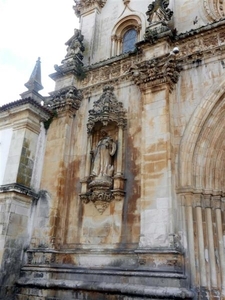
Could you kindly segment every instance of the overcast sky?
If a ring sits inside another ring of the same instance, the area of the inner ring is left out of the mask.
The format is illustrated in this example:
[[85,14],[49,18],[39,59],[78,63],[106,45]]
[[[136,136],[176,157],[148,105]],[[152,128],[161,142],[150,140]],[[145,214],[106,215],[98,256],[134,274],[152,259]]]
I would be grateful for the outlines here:
[[0,0],[0,106],[6,103],[20,99],[20,94],[28,89],[23,85],[28,81],[38,56],[41,58],[42,78],[42,84],[45,89],[39,92],[44,96],[54,90],[54,81],[47,76],[54,72],[54,64],[60,64],[66,53],[66,48],[65,43],[73,34],[75,28],[79,28],[79,22],[74,13],[72,7],[74,4],[74,0]]

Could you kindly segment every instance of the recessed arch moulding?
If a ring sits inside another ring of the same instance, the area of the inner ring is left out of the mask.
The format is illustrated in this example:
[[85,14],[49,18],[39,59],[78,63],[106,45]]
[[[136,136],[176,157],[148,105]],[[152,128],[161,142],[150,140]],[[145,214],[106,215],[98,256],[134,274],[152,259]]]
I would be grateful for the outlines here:
[[211,88],[207,96],[201,102],[193,114],[187,126],[181,141],[178,167],[179,177],[179,190],[184,192],[187,191],[201,193],[213,194],[224,193],[225,191],[225,121],[224,117],[225,109],[225,81],[216,87]]
[[224,0],[202,0],[200,1],[203,13],[206,19],[211,22],[216,21],[225,17],[225,4]]
[[[187,246],[187,267],[190,271],[192,286],[208,288],[208,283],[212,279],[212,284],[224,298],[225,292],[225,269],[224,246],[224,234],[225,184],[225,121],[224,117],[225,113],[225,82],[212,87],[196,109],[189,121],[181,141],[179,154],[178,173],[179,180],[178,189],[183,236]],[[200,269],[196,269],[196,261],[199,260]],[[206,259],[205,253],[208,253],[208,259]]]
[[142,14],[134,13],[136,14],[130,14],[126,16],[122,15],[124,16],[117,22],[112,31],[111,38],[112,45],[111,46],[111,56],[113,56],[121,54],[122,50],[122,43],[124,34],[130,29],[135,29],[137,33],[137,41],[139,41],[143,37],[144,33],[145,26],[141,25],[146,22]]

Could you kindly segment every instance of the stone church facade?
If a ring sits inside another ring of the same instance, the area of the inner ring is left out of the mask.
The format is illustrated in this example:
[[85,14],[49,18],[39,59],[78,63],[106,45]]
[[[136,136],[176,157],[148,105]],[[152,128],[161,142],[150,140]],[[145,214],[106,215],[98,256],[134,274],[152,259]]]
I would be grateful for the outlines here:
[[38,94],[42,88],[39,58],[26,86],[28,90],[20,95],[22,99],[0,107],[0,140],[1,156],[0,179],[0,299],[38,300],[91,299],[103,300],[134,299],[225,299],[225,121],[224,117],[225,103],[225,2],[220,0],[75,0],[74,11],[80,19],[80,29],[75,29],[74,34],[66,43],[67,48],[65,57],[50,76],[55,82],[55,89],[47,98]]

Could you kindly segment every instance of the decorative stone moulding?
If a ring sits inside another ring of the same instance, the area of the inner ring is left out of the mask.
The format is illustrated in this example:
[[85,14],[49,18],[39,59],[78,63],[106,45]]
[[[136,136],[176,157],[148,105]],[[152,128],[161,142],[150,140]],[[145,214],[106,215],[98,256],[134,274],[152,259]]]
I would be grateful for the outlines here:
[[111,201],[116,200],[121,201],[124,197],[124,182],[122,162],[123,160],[123,134],[126,124],[126,111],[123,107],[123,103],[119,102],[113,92],[114,88],[111,86],[105,86],[103,89],[103,93],[99,99],[94,102],[93,109],[89,111],[89,116],[87,126],[88,137],[87,146],[87,150],[86,171],[85,178],[82,182],[82,190],[79,198],[86,204],[92,202],[101,215],[109,205]]
[[134,81],[137,85],[143,85],[147,83],[151,86],[158,86],[161,84],[169,84],[169,90],[172,91],[174,86],[178,81],[181,68],[180,64],[177,62],[175,53],[171,52],[165,56],[147,61],[144,62],[137,65],[133,65],[130,70],[132,72],[132,76]]
[[82,95],[80,91],[73,86],[68,86],[70,87],[63,88],[57,91],[52,92],[51,95],[51,100],[45,101],[45,106],[46,106],[58,114],[62,112],[66,112],[67,111],[72,113],[73,114],[79,109],[82,98]]
[[107,0],[74,0],[75,4],[75,6],[73,6],[76,16],[79,17],[85,13],[92,10],[97,8],[99,10],[104,7],[105,4]]
[[99,100],[96,101],[92,110],[89,111],[89,116],[87,126],[88,133],[90,134],[92,131],[96,122],[100,122],[104,125],[102,126],[106,126],[110,123],[108,122],[113,122],[117,123],[117,127],[118,126],[126,127],[126,111],[123,107],[123,104],[116,99],[116,97],[113,92],[114,88],[113,86],[105,86],[103,89],[103,93]]
[[1,185],[0,188],[0,193],[13,192],[21,194],[26,195],[36,201],[39,199],[39,195],[37,193],[33,192],[30,188],[20,184],[16,183],[11,183],[13,184]]
[[225,1],[223,0],[203,0],[203,7],[204,13],[209,21],[216,21],[221,19],[225,17]]

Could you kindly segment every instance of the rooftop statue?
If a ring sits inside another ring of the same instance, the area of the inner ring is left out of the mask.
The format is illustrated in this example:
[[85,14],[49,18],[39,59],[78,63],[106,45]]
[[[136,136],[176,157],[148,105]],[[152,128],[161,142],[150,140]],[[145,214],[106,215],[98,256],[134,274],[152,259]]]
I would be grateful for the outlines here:
[[148,10],[146,13],[147,17],[148,15],[148,20],[150,24],[155,22],[159,22],[159,21],[163,22],[167,21],[168,22],[171,18],[173,14],[173,12],[168,8],[169,4],[169,0],[155,0],[148,6]]

